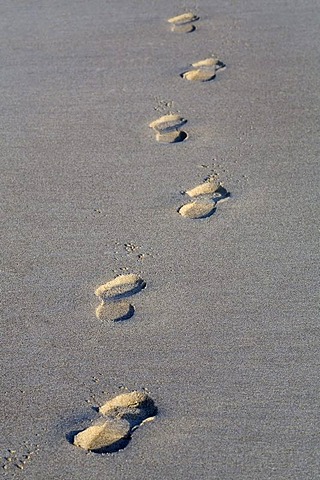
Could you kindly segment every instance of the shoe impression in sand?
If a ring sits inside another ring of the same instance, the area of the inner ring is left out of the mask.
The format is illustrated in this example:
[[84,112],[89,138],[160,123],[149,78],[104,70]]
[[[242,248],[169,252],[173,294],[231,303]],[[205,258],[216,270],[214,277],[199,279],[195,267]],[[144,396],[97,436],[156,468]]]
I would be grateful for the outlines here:
[[103,415],[89,427],[75,435],[73,439],[73,444],[83,449],[99,453],[108,453],[117,451],[125,447],[131,439],[132,432],[145,422],[153,420],[158,411],[153,400],[147,393],[139,391],[134,391],[121,394],[108,401],[99,408],[99,413]]
[[206,59],[196,62],[192,64],[192,68],[181,74],[181,77],[187,80],[192,81],[206,82],[215,79],[217,71],[225,68],[225,64],[216,58],[211,57]]
[[181,142],[188,138],[188,134],[180,128],[188,121],[182,117],[178,114],[169,113],[169,114],[164,115],[150,123],[149,127],[153,129],[156,134],[156,140],[161,143],[176,143]]
[[101,302],[99,306],[96,309],[96,317],[101,320],[119,321],[131,318],[134,314],[135,308],[126,298],[135,294],[136,294],[146,287],[146,283],[138,274],[127,274],[125,275],[120,275],[102,285],[95,290],[95,295],[100,298]]
[[196,28],[193,23],[194,22],[200,19],[199,18],[196,14],[195,14],[191,12],[187,12],[170,18],[169,17],[168,21],[171,25],[171,29],[173,32],[180,33],[188,33],[193,32]]
[[229,197],[230,195],[227,191],[217,179],[215,176],[211,176],[204,182],[190,189],[185,192],[189,197],[193,199],[192,201],[181,206],[178,210],[178,212],[181,216],[192,219],[198,219],[210,217],[215,211],[218,202]]

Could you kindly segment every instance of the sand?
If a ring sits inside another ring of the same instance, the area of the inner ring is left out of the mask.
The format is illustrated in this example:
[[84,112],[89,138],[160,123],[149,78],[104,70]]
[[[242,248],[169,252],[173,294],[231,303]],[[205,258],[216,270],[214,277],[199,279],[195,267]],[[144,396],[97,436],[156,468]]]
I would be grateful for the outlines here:
[[189,135],[180,128],[188,121],[182,117],[178,114],[168,113],[153,121],[148,126],[153,129],[156,134],[156,141],[163,143],[177,143],[186,140]]
[[[235,2],[200,0],[197,5],[195,29],[187,33],[172,31],[167,19],[184,13],[181,2],[158,1],[13,1],[0,6],[2,139],[2,301],[1,448],[3,473],[7,478],[49,480],[111,478],[116,480],[209,479],[225,480],[312,479],[319,477],[319,322],[316,293],[318,280],[318,125],[319,98],[318,47],[319,18],[317,2],[288,0]],[[87,452],[70,443],[70,432],[84,430],[96,420],[98,407],[122,392],[147,390],[159,409],[155,420],[139,427],[124,450],[108,455]],[[135,315],[121,322],[97,320],[95,289],[118,275],[133,273],[141,276],[148,286],[127,301],[134,303]],[[227,202],[218,202],[215,213],[206,219],[183,219],[176,211],[188,200],[183,192],[200,184],[214,174],[231,194]],[[187,118],[187,138],[177,143],[158,143],[150,122],[172,112]],[[194,62],[214,56],[227,66],[212,82],[189,82],[180,77]]]
[[206,202],[192,202],[185,204],[179,208],[178,212],[181,216],[192,219],[199,219],[206,218],[212,215],[215,211],[215,202],[210,202],[204,201]]
[[211,195],[213,194],[219,189],[220,185],[219,181],[215,178],[214,177],[210,178],[206,181],[190,189],[185,192],[189,197],[194,198],[204,195]]
[[99,297],[104,300],[115,299],[120,299],[137,293],[147,286],[143,279],[136,274],[121,274],[112,279],[108,281],[104,284],[98,287],[95,291],[95,295]]
[[99,409],[100,416],[89,426],[74,435],[70,435],[72,444],[85,450],[100,454],[107,453],[114,453],[125,448],[131,439],[132,433],[144,423],[148,421],[154,420],[157,410],[153,400],[146,392],[132,391],[133,392],[123,393],[109,400],[103,405]]
[[198,61],[199,62],[192,63],[191,67],[193,68],[182,73],[181,76],[183,78],[190,81],[195,81],[206,82],[212,80],[216,77],[216,72],[220,70],[225,68],[224,63],[217,59],[211,57],[206,59]]

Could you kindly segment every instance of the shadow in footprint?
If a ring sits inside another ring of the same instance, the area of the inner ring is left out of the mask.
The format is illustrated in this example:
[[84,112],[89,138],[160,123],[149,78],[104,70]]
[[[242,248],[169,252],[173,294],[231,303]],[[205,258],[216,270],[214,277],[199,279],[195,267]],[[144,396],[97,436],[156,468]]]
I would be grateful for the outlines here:
[[176,140],[176,142],[180,142],[185,140],[186,138],[187,140],[188,135],[185,131],[181,131],[180,133],[179,131],[179,134]]
[[65,435],[65,436],[67,440],[70,444],[73,444],[75,436],[82,431],[81,429],[79,430],[75,430],[71,431]]
[[173,25],[171,29],[173,32],[180,33],[191,33],[196,30],[196,29],[195,25],[191,24],[186,24],[182,25]]
[[101,449],[92,450],[92,452],[99,454],[115,453],[119,451],[120,450],[122,450],[127,447],[127,446],[131,440],[131,436],[128,437],[123,439],[122,439],[107,447],[99,448]]
[[136,274],[128,274],[124,275],[119,275],[113,279],[102,285],[95,290],[95,295],[99,297],[103,300],[118,300],[135,294],[139,292],[146,287],[146,282]]

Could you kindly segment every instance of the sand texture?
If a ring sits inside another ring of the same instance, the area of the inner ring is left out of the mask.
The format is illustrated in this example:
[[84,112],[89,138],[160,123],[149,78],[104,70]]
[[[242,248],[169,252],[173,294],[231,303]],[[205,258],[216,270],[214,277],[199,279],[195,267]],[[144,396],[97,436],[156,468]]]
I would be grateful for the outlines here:
[[[319,442],[319,313],[318,309],[319,259],[319,4],[314,0],[243,1],[199,0],[195,6],[167,0],[11,1],[0,4],[1,76],[1,316],[1,471],[5,479],[26,480],[106,479],[121,480],[314,480],[320,477]],[[190,11],[192,16],[173,19]]]

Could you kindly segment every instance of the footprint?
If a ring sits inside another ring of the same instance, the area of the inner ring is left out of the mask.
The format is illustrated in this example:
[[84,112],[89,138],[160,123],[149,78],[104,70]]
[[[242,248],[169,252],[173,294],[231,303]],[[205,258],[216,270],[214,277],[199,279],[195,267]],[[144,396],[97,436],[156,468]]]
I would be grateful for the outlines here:
[[97,453],[110,453],[118,450],[122,448],[122,442],[130,437],[130,424],[124,420],[117,420],[110,418],[100,418],[91,426],[75,435],[73,440],[73,444],[83,449]]
[[156,135],[156,140],[161,143],[176,143],[181,142],[188,138],[188,134],[180,128],[188,121],[177,114],[168,114],[164,115],[150,123],[149,126],[151,128],[155,131]]
[[216,58],[211,57],[206,59],[196,62],[192,64],[192,69],[185,72],[181,74],[181,77],[187,80],[192,81],[199,81],[204,82],[209,81],[214,79],[218,70],[225,68],[225,64]]
[[187,12],[187,13],[182,14],[168,19],[168,22],[172,25],[171,29],[173,32],[182,33],[188,33],[192,32],[197,28],[191,23],[196,21],[200,18],[199,17],[191,12]]
[[130,427],[129,422],[122,420],[115,420],[111,418],[99,418],[95,423],[76,435],[73,440],[73,444],[85,450],[89,450],[96,453],[108,453],[108,449],[110,451],[120,450],[122,441],[129,438],[130,434]]
[[221,62],[217,59],[213,57],[210,57],[203,60],[201,60],[192,64],[192,66],[196,68],[203,67],[213,67],[217,65],[217,63]]
[[185,192],[189,197],[194,198],[198,197],[202,195],[208,195],[213,194],[220,188],[220,184],[216,177],[214,177],[207,179],[209,180],[193,188],[188,190]]
[[152,420],[157,413],[157,409],[152,398],[144,392],[136,391],[122,394],[108,401],[99,408],[99,413],[103,415],[88,428],[76,434],[73,438],[72,443],[78,447],[98,453],[106,453],[118,451],[126,446],[130,441],[132,432],[145,422]]
[[102,285],[95,290],[95,295],[100,298],[101,302],[99,306],[96,309],[96,317],[100,320],[120,321],[131,318],[134,314],[135,310],[133,305],[124,299],[139,292],[146,287],[146,283],[138,274],[122,274]]
[[155,416],[157,412],[157,409],[152,398],[144,392],[136,391],[125,393],[117,396],[107,402],[99,408],[99,412],[104,415],[113,417],[114,418],[124,419],[129,422],[131,428],[138,426],[147,419]]
[[196,202],[196,201],[184,205],[179,208],[178,212],[181,216],[186,217],[192,219],[197,219],[206,218],[210,216],[215,212],[216,204],[211,202]]
[[176,25],[172,25],[171,30],[172,31],[178,33],[189,33],[193,32],[196,28],[192,23],[185,23],[187,24]]
[[155,130],[162,131],[179,128],[184,125],[187,121],[187,120],[182,117],[178,114],[166,114],[168,115],[164,115],[157,119],[153,121],[149,124],[149,127]]
[[206,181],[184,192],[191,198],[195,198],[196,200],[183,205],[178,210],[179,214],[184,217],[195,219],[205,218],[210,216],[215,212],[218,202],[227,199],[230,195],[229,193],[218,180],[216,176],[210,176]]
[[3,455],[1,452],[1,469],[5,475],[9,474],[11,478],[17,478],[16,475],[19,471],[27,469],[31,461],[39,452],[39,448],[40,448],[38,444],[34,445],[27,441],[23,441],[22,445],[19,445],[16,449],[8,448],[5,451]]
[[172,131],[174,132],[169,132],[165,133],[157,132],[156,135],[156,140],[161,143],[178,143],[184,141],[188,136],[186,132],[182,131]]
[[106,321],[115,321],[113,322],[119,321],[126,320],[130,318],[134,315],[135,310],[133,305],[128,302],[124,301],[120,301],[118,302],[112,302],[108,303],[104,302],[99,305],[96,309],[96,316],[99,320]]
[[102,285],[95,290],[95,295],[103,299],[112,299],[114,300],[137,293],[147,286],[144,280],[136,274],[122,274],[124,275],[119,275],[113,279]]

